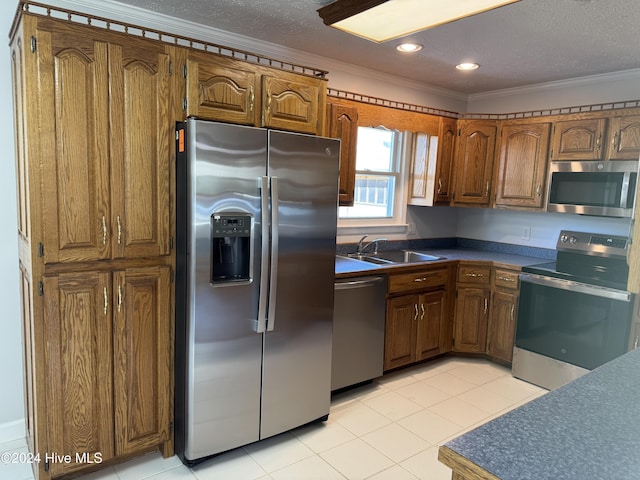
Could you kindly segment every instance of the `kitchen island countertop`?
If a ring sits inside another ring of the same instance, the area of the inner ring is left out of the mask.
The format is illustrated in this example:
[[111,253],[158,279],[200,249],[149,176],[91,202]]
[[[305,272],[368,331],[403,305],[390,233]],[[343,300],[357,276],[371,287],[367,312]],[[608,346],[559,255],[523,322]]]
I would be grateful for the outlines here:
[[562,479],[590,480],[611,479],[627,480],[640,479],[640,430],[638,426],[640,415],[640,349],[636,349],[598,368],[586,375],[446,443],[439,448],[439,460],[454,470],[454,477],[461,480],[472,479],[531,480]]

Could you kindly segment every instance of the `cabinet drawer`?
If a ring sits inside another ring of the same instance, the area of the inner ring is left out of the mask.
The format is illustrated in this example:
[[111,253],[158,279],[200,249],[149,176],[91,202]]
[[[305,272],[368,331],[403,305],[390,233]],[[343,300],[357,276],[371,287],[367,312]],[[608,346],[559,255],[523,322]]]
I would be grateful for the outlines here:
[[509,270],[495,269],[495,278],[494,280],[495,286],[514,290],[518,290],[519,272]]
[[490,284],[490,279],[491,267],[487,266],[471,265],[459,265],[457,277],[457,282],[463,283],[484,284]]
[[416,272],[407,274],[393,275],[389,277],[389,293],[393,293],[428,288],[437,286],[446,285],[448,281],[448,271],[447,267],[442,269]]

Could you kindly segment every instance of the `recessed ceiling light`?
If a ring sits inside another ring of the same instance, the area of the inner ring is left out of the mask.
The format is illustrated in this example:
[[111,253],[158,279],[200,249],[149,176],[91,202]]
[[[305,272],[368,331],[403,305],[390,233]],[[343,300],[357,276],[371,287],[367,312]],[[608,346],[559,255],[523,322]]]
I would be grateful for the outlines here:
[[475,63],[463,63],[456,65],[456,68],[460,70],[467,71],[474,70],[478,68],[479,68],[479,64]]
[[402,52],[409,53],[420,51],[423,47],[422,45],[413,43],[405,43],[401,44],[396,47],[398,51]]

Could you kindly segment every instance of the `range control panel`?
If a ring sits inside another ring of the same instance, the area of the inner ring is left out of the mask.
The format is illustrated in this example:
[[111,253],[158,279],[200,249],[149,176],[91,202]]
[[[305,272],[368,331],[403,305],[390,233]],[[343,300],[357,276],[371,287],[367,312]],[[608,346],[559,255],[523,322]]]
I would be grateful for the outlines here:
[[625,236],[621,236],[571,231],[561,230],[557,244],[557,251],[573,252],[591,255],[618,257],[625,257],[628,245],[628,238]]

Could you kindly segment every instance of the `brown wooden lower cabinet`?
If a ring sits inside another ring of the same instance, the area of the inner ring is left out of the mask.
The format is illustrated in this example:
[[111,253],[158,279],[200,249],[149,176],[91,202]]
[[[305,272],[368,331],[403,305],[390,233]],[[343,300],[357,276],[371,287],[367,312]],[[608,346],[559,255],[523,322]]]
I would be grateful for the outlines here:
[[488,288],[476,287],[463,287],[456,290],[456,306],[453,350],[461,352],[480,353],[484,352],[486,347],[487,325],[489,315],[489,305],[490,291]]
[[485,353],[492,357],[510,363],[512,358],[519,292],[518,274],[519,270],[500,267],[492,267],[486,264],[473,264],[461,263],[458,268],[455,310],[453,351],[468,353]]
[[492,279],[492,292],[490,316],[488,325],[487,354],[510,363],[512,360],[519,295],[519,271],[495,267]]
[[447,312],[446,292],[442,289],[430,293],[406,295],[389,299],[387,303],[385,354],[384,366],[386,370],[406,365],[432,357],[441,353],[441,339],[443,324],[446,320]]
[[167,453],[171,450],[172,387],[172,340],[170,270],[168,266],[123,269],[112,272],[87,271],[46,276],[44,280],[46,351],[47,443],[49,452],[70,456],[71,462],[50,461],[45,467],[51,477],[87,470],[94,463],[105,462],[115,457],[160,448]]
[[386,319],[384,369],[388,370],[407,365],[436,356],[450,349],[451,328],[448,290],[451,278],[450,267],[441,265],[433,269],[413,271],[389,276]]

